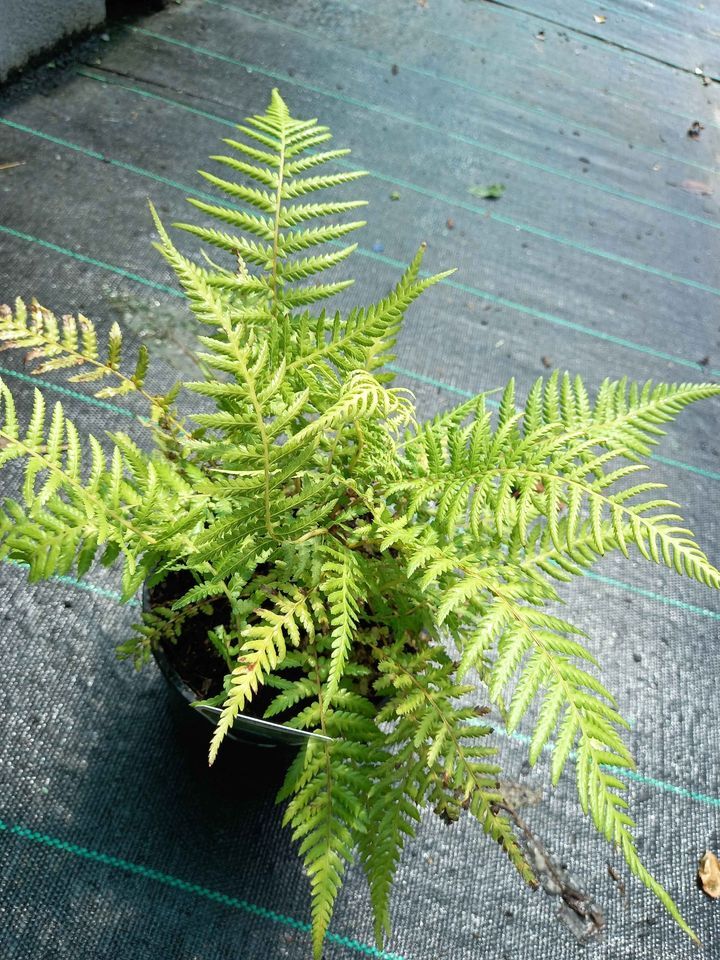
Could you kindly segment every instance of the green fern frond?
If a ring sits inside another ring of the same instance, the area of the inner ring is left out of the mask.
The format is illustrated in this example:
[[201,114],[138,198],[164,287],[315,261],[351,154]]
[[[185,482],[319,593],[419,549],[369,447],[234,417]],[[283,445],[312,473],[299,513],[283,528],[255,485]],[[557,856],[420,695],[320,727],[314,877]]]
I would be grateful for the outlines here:
[[375,709],[365,698],[345,692],[338,702],[338,707],[323,706],[321,674],[327,671],[327,664],[317,660],[318,671],[315,675],[315,696],[319,699],[314,706],[298,715],[293,725],[312,728],[322,726],[322,733],[333,740],[310,741],[291,766],[277,800],[289,800],[282,823],[290,826],[310,880],[312,901],[312,937],[314,958],[321,960],[324,936],[331,920],[333,908],[347,865],[353,861],[356,848],[369,824],[366,811],[366,801],[372,786],[378,759],[384,757],[378,729],[373,720]]
[[306,596],[295,589],[289,597],[278,593],[274,598],[274,606],[255,610],[258,622],[243,629],[241,633],[243,640],[238,659],[238,664],[232,672],[227,696],[210,745],[209,762],[213,763],[223,740],[239,714],[264,682],[267,675],[285,659],[288,641],[297,647],[300,641],[300,628],[312,636],[314,627]]
[[329,545],[325,548],[327,558],[322,566],[322,576],[321,587],[327,597],[331,630],[332,654],[325,696],[328,702],[332,701],[339,687],[352,646],[360,610],[362,606],[365,586],[358,561],[354,552],[341,544]]
[[477,742],[492,733],[492,728],[478,724],[476,707],[456,704],[473,691],[472,687],[458,684],[453,680],[454,666],[442,649],[436,648],[409,655],[398,649],[389,655],[385,652],[379,666],[382,678],[375,688],[391,697],[380,713],[380,721],[396,720],[395,729],[388,735],[388,743],[397,748],[396,766],[414,755],[421,766],[422,773],[415,769],[411,777],[421,789],[419,795],[413,788],[411,795],[415,801],[431,800],[437,811],[450,820],[455,819],[466,809],[501,846],[525,880],[534,885],[535,879],[515,836],[512,825],[497,806],[500,801],[497,778],[500,769],[491,761],[497,750]]
[[8,305],[0,305],[0,351],[15,349],[26,350],[25,361],[31,374],[40,375],[53,371],[85,368],[68,378],[71,383],[95,383],[102,380],[113,380],[116,384],[103,386],[93,394],[99,398],[119,397],[134,392],[143,396],[148,403],[154,420],[162,420],[180,430],[184,429],[173,408],[171,396],[153,395],[146,391],[145,384],[149,363],[148,349],[142,344],[133,365],[128,369],[124,368],[122,332],[115,322],[108,331],[106,348],[101,352],[98,342],[98,332],[93,322],[81,314],[77,316],[64,315],[59,319],[47,308],[32,300],[29,311],[22,300],[17,298],[14,311]]
[[[533,385],[523,408],[511,379],[494,414],[481,394],[418,426],[411,394],[390,386],[394,350],[406,312],[423,292],[449,275],[423,273],[424,243],[391,292],[369,306],[324,311],[321,304],[353,283],[344,265],[356,248],[348,236],[363,223],[350,219],[365,201],[334,196],[364,174],[327,167],[349,151],[324,148],[331,132],[314,120],[296,120],[275,90],[266,113],[247,118],[205,179],[220,198],[189,200],[201,223],[176,223],[186,238],[210,248],[197,260],[178,249],[152,207],[160,252],[175,274],[199,323],[197,377],[158,397],[147,388],[148,358],[144,347],[130,364],[117,326],[103,334],[84,316],[58,318],[39,304],[0,307],[0,349],[23,349],[33,372],[67,371],[75,381],[97,384],[100,396],[139,394],[150,405],[152,451],[122,432],[82,439],[60,403],[49,410],[39,392],[22,424],[8,387],[0,379],[0,468],[7,466],[18,491],[0,507],[0,556],[27,565],[32,580],[120,562],[122,599],[179,573],[179,598],[146,612],[120,653],[142,664],[155,646],[169,650],[198,611],[210,619],[205,638],[226,674],[206,702],[222,708],[210,746],[210,763],[241,712],[257,711],[311,737],[292,763],[279,798],[311,882],[313,953],[318,959],[347,866],[358,856],[368,881],[379,948],[390,929],[390,891],[405,843],[428,805],[448,823],[467,811],[502,848],[527,882],[535,882],[515,835],[517,821],[501,795],[491,728],[481,719],[494,702],[510,731],[528,725],[530,762],[549,752],[552,783],[574,762],[580,806],[690,935],[671,898],[640,862],[620,771],[633,769],[620,707],[602,681],[584,634],[550,609],[560,601],[560,584],[582,575],[608,552],[634,553],[718,589],[720,576],[657,483],[639,474],[666,425],[690,403],[720,395],[720,385],[603,382],[594,401],[579,378],[554,375]],[[175,409],[180,388],[186,388],[187,424]]]
[[[345,171],[337,174],[303,176],[306,170],[343,155],[344,151],[327,151],[322,154],[302,156],[314,147],[330,138],[329,130],[311,121],[294,121],[278,92],[274,91],[266,115],[250,117],[239,130],[268,149],[260,150],[234,140],[224,141],[243,155],[242,160],[229,156],[214,156],[215,161],[261,184],[261,190],[208,173],[202,173],[207,181],[243,206],[237,207],[191,199],[191,203],[200,211],[262,241],[262,245],[219,231],[184,223],[175,225],[222,249],[239,255],[261,271],[258,276],[263,282],[256,287],[260,305],[266,309],[268,317],[279,319],[282,314],[300,305],[310,305],[341,291],[353,281],[349,279],[297,288],[296,283],[335,267],[351,253],[354,245],[335,253],[297,259],[291,257],[319,244],[338,241],[365,222],[337,223],[301,230],[295,228],[311,220],[342,215],[364,204],[359,200],[304,203],[292,202],[310,194],[351,183],[364,175],[364,171]],[[242,277],[236,282],[226,274],[217,272],[212,280],[222,286],[243,287]]]

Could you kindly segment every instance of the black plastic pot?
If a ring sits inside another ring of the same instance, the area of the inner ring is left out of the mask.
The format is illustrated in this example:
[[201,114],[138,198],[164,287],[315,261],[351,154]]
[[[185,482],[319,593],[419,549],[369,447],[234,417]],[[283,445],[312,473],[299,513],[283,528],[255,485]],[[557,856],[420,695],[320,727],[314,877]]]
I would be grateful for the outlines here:
[[[289,749],[301,747],[309,739],[327,739],[318,734],[301,731],[245,713],[238,716],[226,739],[238,744],[264,749],[280,748]],[[164,649],[152,647],[153,656],[169,686],[176,710],[180,710],[181,720],[196,734],[209,735],[210,727],[216,724],[221,712],[219,708],[196,705],[199,697],[178,673]],[[146,584],[143,589],[143,610],[152,610],[149,591]]]

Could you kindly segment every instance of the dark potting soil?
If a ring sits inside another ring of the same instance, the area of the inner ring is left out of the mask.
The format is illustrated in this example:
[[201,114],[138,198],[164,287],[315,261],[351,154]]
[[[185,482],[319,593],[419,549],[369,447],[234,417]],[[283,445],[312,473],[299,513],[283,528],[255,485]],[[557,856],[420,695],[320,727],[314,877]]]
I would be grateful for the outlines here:
[[[208,637],[208,631],[219,626],[230,627],[230,605],[224,597],[207,602],[212,611],[208,613],[199,612],[183,624],[177,637],[162,641],[162,652],[178,675],[200,700],[210,698],[222,692],[225,676],[228,672],[227,664],[218,654]],[[165,580],[148,590],[150,607],[164,606],[169,607],[196,583],[192,575],[184,571],[178,571],[170,574]],[[261,718],[275,696],[275,691],[265,686],[261,686],[244,712]],[[272,721],[281,723],[288,719],[287,714],[278,714]]]

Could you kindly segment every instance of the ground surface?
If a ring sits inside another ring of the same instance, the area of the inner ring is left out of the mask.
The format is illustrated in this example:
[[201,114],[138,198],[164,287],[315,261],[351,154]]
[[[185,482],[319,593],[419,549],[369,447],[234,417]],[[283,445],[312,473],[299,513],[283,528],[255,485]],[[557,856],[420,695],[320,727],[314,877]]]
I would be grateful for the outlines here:
[[[428,267],[459,270],[414,310],[399,347],[398,368],[427,416],[475,390],[497,386],[515,373],[522,393],[550,365],[581,372],[593,388],[606,376],[700,380],[720,377],[718,154],[720,146],[720,11],[712,3],[532,0],[503,5],[473,0],[187,0],[165,12],[109,31],[0,93],[0,168],[0,198],[0,300],[33,295],[59,311],[80,310],[106,322],[125,317],[133,333],[156,342],[162,382],[183,365],[193,332],[167,272],[150,245],[149,195],[167,220],[187,216],[183,198],[205,186],[195,172],[235,120],[262,109],[276,84],[297,116],[319,116],[371,174],[362,187],[371,202],[351,300],[384,293],[422,240],[429,242]],[[0,923],[6,960],[274,960],[307,957],[307,890],[254,757],[236,761],[232,790],[204,772],[201,753],[180,743],[156,669],[137,677],[112,654],[138,611],[117,605],[113,575],[28,587],[22,570],[0,567],[3,683],[0,753]],[[697,858],[720,843],[720,712],[718,708],[720,601],[699,587],[647,566],[610,561],[568,592],[575,621],[586,628],[632,728],[641,768],[630,789],[645,861],[668,886],[705,943],[705,957],[720,957],[720,915],[693,885]],[[520,888],[499,855],[468,822],[451,829],[429,818],[400,866],[389,954],[375,953],[362,878],[353,872],[337,907],[326,957],[389,956],[414,960],[525,960],[529,958],[688,958],[698,955],[579,815],[571,776],[550,798],[544,763],[528,774],[522,738],[501,742],[507,769],[530,784],[526,819],[606,911],[605,936],[583,948],[556,915],[558,900]],[[688,412],[659,451],[655,466],[716,563],[720,555],[718,403]],[[91,402],[52,379],[44,386],[87,429],[133,428],[126,410]],[[27,405],[30,388],[19,357],[4,355],[0,372]],[[470,186],[506,185],[496,202],[474,198]],[[608,872],[609,863],[626,879],[626,895]],[[703,126],[698,139],[686,135],[695,120]]]

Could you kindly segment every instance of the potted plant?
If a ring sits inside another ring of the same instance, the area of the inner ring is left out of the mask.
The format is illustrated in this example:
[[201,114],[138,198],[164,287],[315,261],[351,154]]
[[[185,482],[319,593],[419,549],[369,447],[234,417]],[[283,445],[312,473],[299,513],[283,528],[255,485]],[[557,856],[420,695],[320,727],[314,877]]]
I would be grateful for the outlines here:
[[314,956],[318,958],[347,863],[357,857],[367,875],[379,942],[389,930],[391,885],[400,854],[425,805],[452,822],[466,810],[503,849],[526,881],[534,877],[501,794],[487,712],[494,705],[511,731],[534,708],[530,762],[553,740],[551,769],[555,783],[572,756],[581,806],[688,934],[694,937],[669,895],[640,862],[618,768],[633,768],[617,704],[598,678],[581,632],[548,608],[559,599],[557,589],[612,550],[637,554],[717,589],[720,577],[655,483],[635,478],[663,426],[691,402],[720,394],[720,385],[604,382],[593,402],[578,377],[538,379],[520,409],[510,381],[493,420],[482,394],[425,423],[417,423],[411,394],[395,387],[387,367],[406,309],[443,276],[421,273],[422,247],[392,292],[373,305],[330,314],[316,307],[352,281],[310,279],[343,263],[355,248],[342,240],[363,223],[341,219],[363,201],[316,200],[314,193],[356,181],[362,172],[316,173],[349,151],[322,149],[331,133],[313,120],[295,121],[276,90],[265,114],[248,119],[206,180],[230,198],[226,203],[189,202],[218,225],[175,224],[193,238],[218,249],[226,262],[197,262],[178,250],[153,210],[161,252],[176,273],[199,324],[199,378],[159,395],[146,386],[148,357],[144,347],[127,367],[117,325],[101,350],[94,325],[83,316],[58,318],[38,304],[2,309],[0,332],[5,348],[25,348],[36,372],[71,369],[73,382],[104,383],[97,396],[134,395],[146,404],[147,450],[120,432],[82,439],[58,402],[49,418],[39,391],[28,424],[20,426],[10,389],[1,381],[0,465],[26,461],[21,496],[6,501],[0,516],[1,555],[27,564],[31,580],[89,570],[94,561],[121,565],[125,601],[145,586],[154,601],[121,651],[141,665],[155,649],[182,674],[175,650],[214,662],[215,682],[193,694],[220,714],[210,742],[210,763],[240,717],[261,716],[301,735],[279,796],[311,881]]

